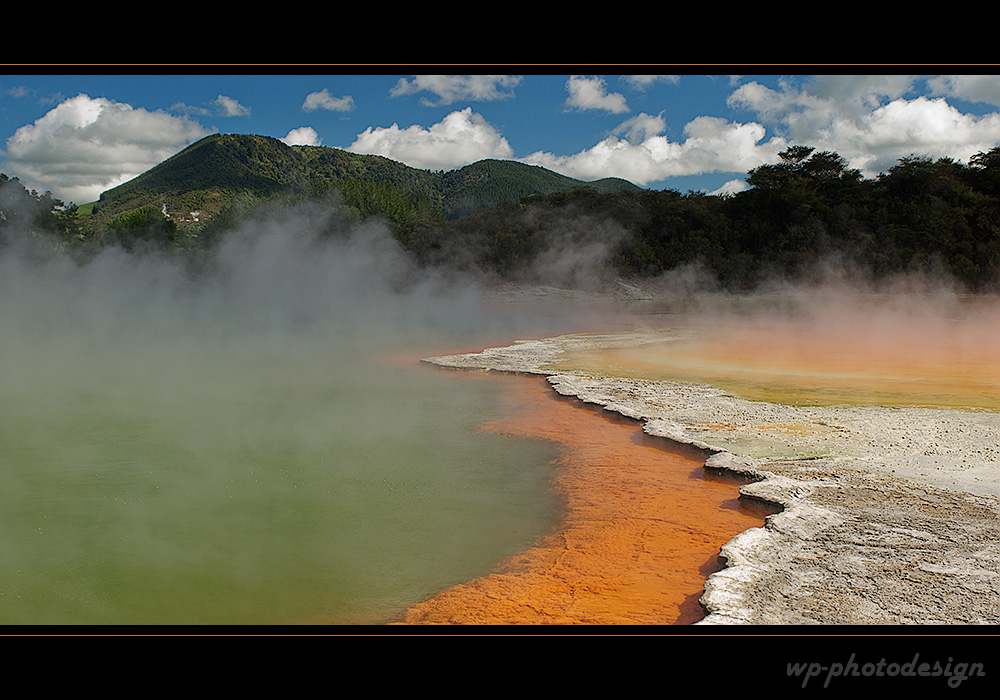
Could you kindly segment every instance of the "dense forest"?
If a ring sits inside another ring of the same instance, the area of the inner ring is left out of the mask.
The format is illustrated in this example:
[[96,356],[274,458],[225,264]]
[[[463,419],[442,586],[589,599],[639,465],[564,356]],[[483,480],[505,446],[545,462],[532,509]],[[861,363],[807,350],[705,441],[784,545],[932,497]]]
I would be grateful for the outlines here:
[[587,188],[523,198],[520,203],[481,210],[450,222],[414,222],[402,227],[397,235],[414,254],[426,264],[456,264],[476,267],[506,278],[533,275],[540,257],[553,248],[605,256],[609,270],[618,275],[650,278],[687,265],[705,269],[724,289],[746,290],[776,276],[791,279],[810,274],[821,263],[833,261],[873,280],[912,271],[940,272],[970,291],[994,290],[1000,277],[1000,147],[975,155],[967,165],[945,158],[906,157],[875,179],[865,179],[838,154],[797,146],[783,152],[779,163],[758,167],[748,174],[749,189],[730,196],[646,190],[599,193]]
[[400,244],[424,265],[470,271],[499,279],[590,286],[601,274],[651,279],[685,266],[699,266],[725,289],[745,290],[776,274],[789,278],[810,274],[819,262],[831,260],[876,279],[920,269],[945,274],[969,291],[996,291],[1000,277],[1000,146],[974,156],[965,164],[946,158],[906,157],[877,178],[865,179],[838,154],[797,145],[783,152],[779,163],[761,166],[748,173],[749,189],[727,197],[630,187],[602,191],[588,185],[531,195],[447,217],[431,196],[420,197],[396,184],[353,175],[295,191],[280,190],[268,197],[255,190],[226,203],[210,222],[191,229],[164,217],[161,208],[150,202],[104,219],[98,231],[91,216],[50,196],[26,190],[17,180],[0,175],[0,246],[14,230],[80,256],[107,245],[150,246],[196,256],[249,218],[307,202],[328,208],[338,229],[375,216],[388,223]]

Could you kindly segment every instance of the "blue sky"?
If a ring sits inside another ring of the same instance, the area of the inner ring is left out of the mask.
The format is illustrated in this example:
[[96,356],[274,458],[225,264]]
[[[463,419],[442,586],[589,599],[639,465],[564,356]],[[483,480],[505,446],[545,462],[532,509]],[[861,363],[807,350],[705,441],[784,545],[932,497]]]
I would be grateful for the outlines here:
[[539,165],[586,181],[615,175],[652,189],[670,188],[718,193],[744,188],[747,170],[775,160],[788,145],[799,144],[837,152],[871,178],[909,154],[965,160],[1000,143],[1000,75],[823,74],[721,75],[673,73],[670,66],[642,66],[642,74],[546,74],[510,72],[502,75],[321,74],[311,69],[298,74],[0,74],[0,171],[34,189],[77,204],[92,201],[103,191],[134,177],[210,133],[263,134],[294,143],[328,146],[386,156],[420,169],[449,170],[486,158],[503,158]]

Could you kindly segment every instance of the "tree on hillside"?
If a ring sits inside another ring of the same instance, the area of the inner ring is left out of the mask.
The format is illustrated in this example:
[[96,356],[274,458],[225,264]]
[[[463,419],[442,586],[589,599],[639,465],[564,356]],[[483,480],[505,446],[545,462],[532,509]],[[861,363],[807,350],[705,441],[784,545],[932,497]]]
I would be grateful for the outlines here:
[[108,236],[115,242],[127,250],[132,250],[138,247],[149,247],[168,248],[176,243],[178,227],[174,222],[163,215],[162,210],[152,205],[147,205],[118,215],[107,224]]
[[74,205],[67,205],[47,191],[42,194],[24,187],[17,177],[11,178],[0,172],[0,241],[6,236],[13,234],[35,237],[46,235],[66,237],[79,233],[79,221],[76,215],[78,208]]
[[1000,145],[985,152],[981,152],[971,157],[969,163],[972,174],[972,181],[977,189],[985,194],[996,197],[1000,197]]

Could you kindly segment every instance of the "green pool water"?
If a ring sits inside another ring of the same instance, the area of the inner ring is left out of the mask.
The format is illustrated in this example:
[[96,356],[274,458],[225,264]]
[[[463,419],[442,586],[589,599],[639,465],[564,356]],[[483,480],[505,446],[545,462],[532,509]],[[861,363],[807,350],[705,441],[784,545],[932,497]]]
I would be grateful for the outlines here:
[[322,332],[264,337],[145,339],[122,337],[104,351],[21,346],[21,358],[8,351],[5,360],[21,367],[0,379],[0,621],[4,624],[241,624],[376,623],[447,585],[479,575],[504,556],[528,544],[549,526],[553,511],[547,486],[550,445],[507,440],[479,429],[481,422],[497,417],[503,380],[478,381],[423,365],[381,361],[378,348],[351,354]]
[[[403,608],[450,585],[481,575],[549,529],[556,510],[548,484],[551,444],[509,439],[479,429],[484,422],[500,416],[504,378],[480,382],[417,362],[425,345],[428,352],[474,345],[480,332],[496,332],[473,300],[393,289],[385,240],[363,246],[352,240],[335,246],[264,236],[221,252],[214,276],[194,283],[176,263],[112,251],[80,266],[58,259],[35,263],[0,252],[0,625],[223,625],[374,624],[392,620]],[[386,360],[404,352],[411,361]]]

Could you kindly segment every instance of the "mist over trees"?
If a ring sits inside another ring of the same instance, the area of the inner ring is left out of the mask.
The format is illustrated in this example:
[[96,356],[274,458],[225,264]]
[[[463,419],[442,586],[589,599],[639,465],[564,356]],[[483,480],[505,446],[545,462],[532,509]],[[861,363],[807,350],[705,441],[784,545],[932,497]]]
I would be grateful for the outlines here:
[[77,216],[77,209],[75,205],[68,205],[53,197],[50,191],[40,194],[33,190],[28,190],[16,177],[11,178],[0,172],[0,246],[3,242],[5,235],[13,231],[19,231],[32,236],[54,235],[62,239],[76,238],[81,232],[81,223]]
[[628,188],[608,192],[589,187],[520,197],[519,201],[479,208],[448,218],[426,198],[415,198],[389,183],[352,178],[291,195],[250,196],[228,203],[211,221],[184,227],[164,218],[157,207],[148,204],[99,223],[77,207],[26,189],[16,180],[0,174],[0,248],[14,232],[80,256],[104,246],[150,247],[196,257],[249,218],[307,204],[329,212],[331,233],[373,218],[383,220],[402,249],[424,266],[462,271],[497,280],[575,286],[597,286],[611,277],[658,278],[671,271],[696,265],[725,290],[748,290],[771,278],[795,279],[809,276],[821,263],[833,261],[873,280],[916,271],[939,273],[968,291],[997,291],[1000,280],[1000,146],[978,154],[965,164],[946,158],[907,157],[874,179],[865,179],[838,154],[795,145],[782,153],[780,161],[748,172],[748,190],[725,196]]
[[769,279],[800,280],[831,260],[873,280],[911,272],[941,273],[969,291],[995,290],[1000,279],[1000,147],[975,155],[967,165],[945,158],[906,157],[875,179],[865,179],[838,154],[797,146],[782,153],[780,162],[750,170],[747,190],[728,196],[646,190],[599,193],[588,188],[523,198],[520,203],[475,212],[451,223],[413,223],[400,229],[399,239],[424,262],[473,265],[503,278],[532,275],[540,252],[576,236],[583,246],[602,236],[609,269],[618,275],[648,279],[685,266],[700,266],[725,290],[749,290]]

